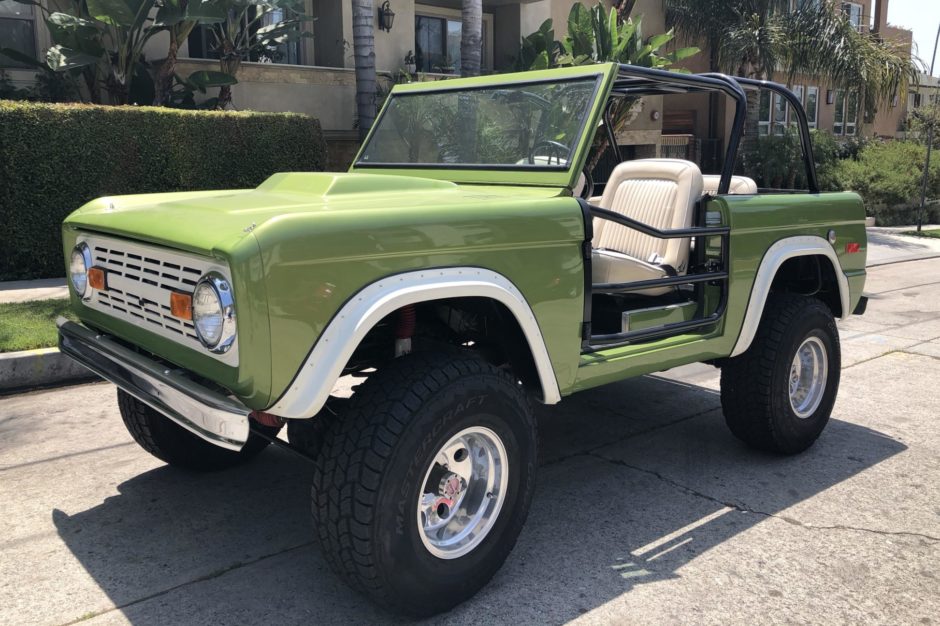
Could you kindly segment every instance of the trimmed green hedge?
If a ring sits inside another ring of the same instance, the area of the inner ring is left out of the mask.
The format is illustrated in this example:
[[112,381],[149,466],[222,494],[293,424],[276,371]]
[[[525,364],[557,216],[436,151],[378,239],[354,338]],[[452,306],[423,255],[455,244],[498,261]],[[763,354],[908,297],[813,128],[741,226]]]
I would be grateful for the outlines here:
[[0,101],[0,281],[64,276],[60,229],[61,222],[70,212],[96,197],[121,194],[254,187],[277,171],[321,171],[326,166],[326,146],[318,120],[297,114],[242,112],[187,111],[153,107],[113,107]]

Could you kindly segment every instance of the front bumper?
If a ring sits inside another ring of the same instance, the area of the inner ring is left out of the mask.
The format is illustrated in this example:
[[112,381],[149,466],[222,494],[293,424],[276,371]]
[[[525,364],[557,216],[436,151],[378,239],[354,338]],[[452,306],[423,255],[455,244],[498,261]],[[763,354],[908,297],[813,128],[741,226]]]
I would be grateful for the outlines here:
[[188,379],[182,370],[172,370],[158,362],[127,348],[105,335],[97,333],[83,326],[60,317],[57,321],[60,351],[166,416],[181,426],[204,439],[221,447],[237,451],[241,449],[249,435],[249,409],[235,400]]

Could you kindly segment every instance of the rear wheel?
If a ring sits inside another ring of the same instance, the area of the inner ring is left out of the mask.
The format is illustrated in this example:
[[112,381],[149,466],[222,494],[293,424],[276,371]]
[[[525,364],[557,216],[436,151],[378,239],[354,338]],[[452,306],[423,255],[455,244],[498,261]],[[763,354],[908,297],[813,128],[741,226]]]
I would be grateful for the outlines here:
[[450,609],[475,594],[499,569],[514,545],[524,523],[532,498],[537,450],[535,423],[525,390],[508,373],[467,355],[407,355],[369,378],[351,399],[348,412],[330,430],[316,462],[313,490],[313,514],[324,555],[334,570],[349,584],[389,608],[422,617]]
[[[136,442],[149,453],[172,466],[195,471],[214,471],[228,468],[250,460],[269,445],[268,441],[251,432],[247,442],[240,451],[229,450],[215,445],[197,436],[123,390],[118,389],[118,405],[125,425]],[[272,436],[276,435],[280,429],[253,423],[252,428],[260,430]]]
[[840,379],[841,357],[838,330],[829,308],[816,298],[779,294],[768,299],[763,317],[752,344],[746,352],[727,361],[722,367],[721,386],[721,400],[727,425],[735,436],[754,448],[788,454],[801,452],[813,444],[827,424],[836,398]]

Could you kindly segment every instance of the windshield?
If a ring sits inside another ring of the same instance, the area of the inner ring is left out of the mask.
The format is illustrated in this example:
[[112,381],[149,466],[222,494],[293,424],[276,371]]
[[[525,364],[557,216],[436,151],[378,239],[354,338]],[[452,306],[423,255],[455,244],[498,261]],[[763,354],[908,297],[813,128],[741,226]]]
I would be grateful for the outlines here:
[[460,167],[487,169],[541,169],[566,170],[581,137],[600,77],[591,76],[577,79],[490,87],[393,94],[360,157],[357,166]]

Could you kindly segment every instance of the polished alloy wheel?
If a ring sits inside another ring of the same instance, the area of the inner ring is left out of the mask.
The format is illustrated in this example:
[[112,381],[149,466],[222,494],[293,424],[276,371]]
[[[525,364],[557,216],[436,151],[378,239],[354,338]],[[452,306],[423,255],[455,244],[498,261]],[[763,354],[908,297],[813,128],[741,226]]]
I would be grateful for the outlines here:
[[480,544],[494,525],[506,496],[508,480],[508,460],[505,447],[497,434],[486,427],[470,427],[456,434],[439,450],[425,475],[422,492],[417,503],[417,521],[422,542],[434,556],[444,559],[454,559],[467,554]]
[[790,367],[789,386],[789,396],[791,408],[797,416],[804,419],[810,417],[816,410],[824,396],[828,374],[828,362],[825,345],[820,338],[813,336],[806,338],[797,350]]

